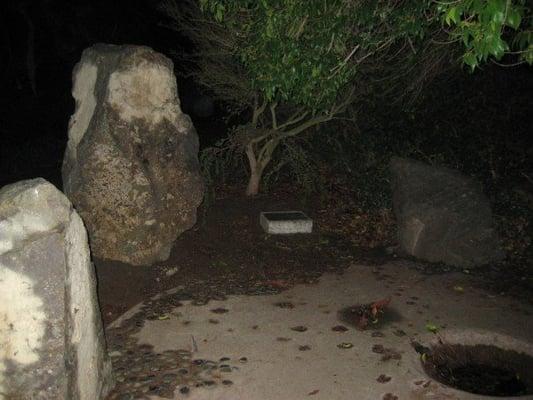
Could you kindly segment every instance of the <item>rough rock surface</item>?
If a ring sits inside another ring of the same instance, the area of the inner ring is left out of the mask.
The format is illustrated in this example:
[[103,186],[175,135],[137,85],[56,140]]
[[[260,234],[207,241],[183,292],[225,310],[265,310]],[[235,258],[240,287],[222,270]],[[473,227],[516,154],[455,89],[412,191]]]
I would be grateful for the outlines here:
[[7,399],[93,400],[103,398],[108,391],[111,381],[111,368],[105,352],[105,343],[96,294],[94,269],[90,259],[87,235],[81,220],[65,196],[52,185],[42,179],[35,179],[6,186],[0,190],[0,398]]
[[76,101],[76,110],[70,120],[69,139],[63,163],[63,178],[64,190],[85,222],[89,235],[93,255],[100,258],[117,260],[136,265],[146,265],[168,258],[172,245],[176,238],[196,222],[196,210],[203,197],[203,185],[198,160],[198,137],[190,119],[180,108],[172,61],[147,47],[131,46],[119,46],[99,44],[85,50],[73,73],[73,96]]
[[398,226],[400,247],[408,254],[430,262],[442,262],[449,265],[465,267],[477,266],[500,260],[504,255],[499,245],[499,240],[493,228],[492,213],[488,199],[483,195],[480,184],[469,178],[447,168],[429,166],[423,163],[409,159],[393,158],[391,164],[393,204]]

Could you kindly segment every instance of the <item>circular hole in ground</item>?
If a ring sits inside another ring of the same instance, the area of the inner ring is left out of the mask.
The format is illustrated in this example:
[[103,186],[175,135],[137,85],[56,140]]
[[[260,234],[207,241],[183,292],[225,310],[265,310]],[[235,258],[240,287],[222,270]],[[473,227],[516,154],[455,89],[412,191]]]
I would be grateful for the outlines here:
[[429,376],[443,384],[470,393],[498,397],[509,397],[529,395],[533,394],[533,358],[529,355],[512,350],[507,350],[491,345],[467,345],[442,343],[432,346],[431,350],[422,358],[424,369]]

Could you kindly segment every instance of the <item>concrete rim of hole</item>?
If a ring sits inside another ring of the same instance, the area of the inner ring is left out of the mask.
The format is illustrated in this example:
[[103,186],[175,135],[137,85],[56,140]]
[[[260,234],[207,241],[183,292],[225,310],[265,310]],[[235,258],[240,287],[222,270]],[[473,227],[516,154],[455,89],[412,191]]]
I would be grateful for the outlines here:
[[[489,331],[463,330],[441,330],[427,342],[434,351],[439,352],[438,357],[446,357],[448,353],[453,354],[450,358],[451,363],[455,362],[469,361],[476,364],[494,367],[512,368],[513,363],[517,367],[515,358],[527,359],[527,365],[519,364],[518,368],[513,369],[521,378],[527,389],[526,393],[519,395],[499,395],[494,398],[506,398],[527,399],[533,398],[533,344],[511,336]],[[426,375],[451,389],[464,393],[464,390],[440,379],[430,367],[431,363],[426,364],[421,360],[422,367]],[[492,356],[498,357],[498,361],[504,361],[506,365],[489,363]],[[467,393],[477,395],[481,398],[488,397],[493,399],[493,395],[476,393],[468,390]]]

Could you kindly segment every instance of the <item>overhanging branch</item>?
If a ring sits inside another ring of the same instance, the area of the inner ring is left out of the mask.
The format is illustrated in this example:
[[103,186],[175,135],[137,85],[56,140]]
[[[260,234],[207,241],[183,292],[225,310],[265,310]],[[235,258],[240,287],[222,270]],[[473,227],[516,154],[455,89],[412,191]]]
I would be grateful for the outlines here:
[[291,115],[286,122],[281,125],[277,126],[280,131],[289,126],[299,122],[305,118],[309,113],[309,111],[305,111],[303,108],[299,108],[296,112]]

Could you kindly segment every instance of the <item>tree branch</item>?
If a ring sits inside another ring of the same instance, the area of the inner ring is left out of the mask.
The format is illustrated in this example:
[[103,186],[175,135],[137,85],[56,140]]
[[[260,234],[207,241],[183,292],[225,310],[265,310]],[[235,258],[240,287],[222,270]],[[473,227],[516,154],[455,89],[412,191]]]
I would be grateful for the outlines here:
[[324,114],[320,116],[315,117],[308,120],[297,127],[285,132],[280,133],[279,137],[283,139],[286,138],[295,136],[308,129],[309,128],[322,123],[328,121],[332,119],[334,115],[327,113],[329,114]]
[[[291,115],[286,122],[278,126],[278,129],[281,130],[302,120],[310,113],[302,108],[299,108],[296,112]],[[299,116],[297,115],[300,114]]]
[[266,142],[265,144],[261,149],[257,157],[258,160],[260,165],[261,171],[267,166],[271,159],[272,155],[274,151],[277,147],[280,141],[279,137],[275,137]]
[[252,119],[252,125],[257,128],[257,124],[258,120],[261,115],[265,110],[267,105],[267,100],[265,99],[262,104],[262,105],[258,107],[258,96],[259,95],[255,94],[254,99],[254,107]]
[[270,109],[272,121],[272,126],[274,130],[277,130],[278,128],[277,123],[276,112],[275,110],[278,104],[279,103],[275,102],[270,105]]

